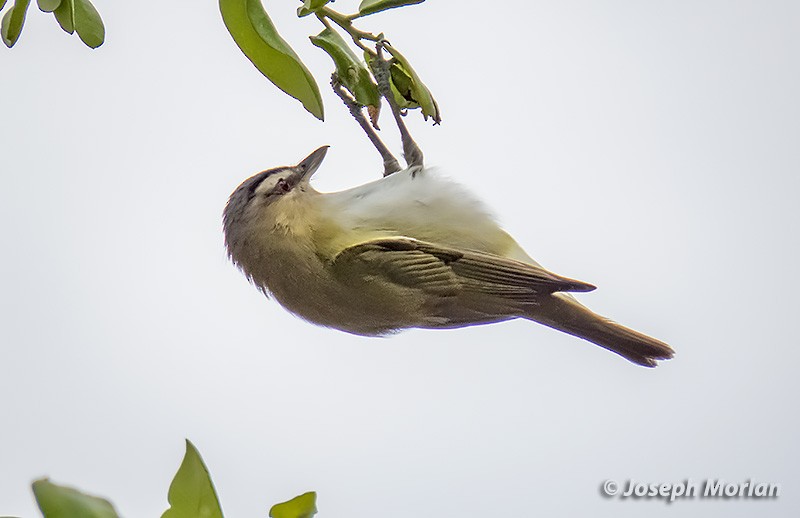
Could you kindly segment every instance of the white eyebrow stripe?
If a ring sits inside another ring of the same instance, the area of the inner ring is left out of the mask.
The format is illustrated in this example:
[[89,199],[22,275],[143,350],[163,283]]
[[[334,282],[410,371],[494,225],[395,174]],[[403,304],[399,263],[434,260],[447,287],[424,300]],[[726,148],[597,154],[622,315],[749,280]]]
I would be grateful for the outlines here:
[[278,182],[286,177],[285,171],[276,171],[275,173],[268,176],[261,181],[254,191],[255,194],[258,195],[268,194],[274,190]]

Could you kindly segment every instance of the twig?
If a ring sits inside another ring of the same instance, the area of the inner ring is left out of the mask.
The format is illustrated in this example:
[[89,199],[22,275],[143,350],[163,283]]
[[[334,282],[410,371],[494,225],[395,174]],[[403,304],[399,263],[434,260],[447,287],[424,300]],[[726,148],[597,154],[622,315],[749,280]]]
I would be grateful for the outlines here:
[[325,6],[317,11],[317,17],[321,19],[326,18],[330,19],[350,35],[355,45],[371,56],[375,56],[375,52],[361,42],[362,39],[375,42],[382,41],[382,35],[374,35],[368,32],[359,30],[352,25],[352,20],[357,17],[354,15],[347,16],[335,11],[327,6]]

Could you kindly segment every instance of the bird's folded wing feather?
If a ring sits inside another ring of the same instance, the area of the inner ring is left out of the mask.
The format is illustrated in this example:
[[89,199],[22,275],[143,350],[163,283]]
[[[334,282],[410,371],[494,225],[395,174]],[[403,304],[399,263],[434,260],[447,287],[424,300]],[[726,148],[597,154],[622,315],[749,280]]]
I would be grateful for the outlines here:
[[375,240],[352,246],[341,251],[334,259],[331,266],[335,272],[360,272],[366,276],[379,276],[392,282],[443,296],[452,296],[461,291],[478,292],[521,301],[534,301],[536,297],[560,291],[584,292],[595,289],[593,285],[556,275],[538,266],[484,252],[452,248],[409,238],[400,237]]

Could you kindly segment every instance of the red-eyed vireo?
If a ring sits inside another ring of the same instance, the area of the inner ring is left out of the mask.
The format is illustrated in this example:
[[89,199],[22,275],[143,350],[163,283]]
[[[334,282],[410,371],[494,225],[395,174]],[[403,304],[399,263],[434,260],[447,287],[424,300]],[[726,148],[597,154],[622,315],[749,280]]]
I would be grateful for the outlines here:
[[232,194],[224,211],[225,242],[231,259],[261,291],[272,296],[289,311],[313,323],[360,335],[382,335],[406,328],[454,328],[524,317],[594,343],[643,366],[656,366],[656,360],[671,359],[674,351],[665,343],[610,321],[580,304],[568,292],[592,291],[595,286],[551,273],[540,266],[497,224],[482,202],[458,184],[436,175],[434,171],[413,167],[355,188],[333,193],[319,193],[308,182],[327,152],[327,146],[318,149],[295,166],[268,169],[244,181]]

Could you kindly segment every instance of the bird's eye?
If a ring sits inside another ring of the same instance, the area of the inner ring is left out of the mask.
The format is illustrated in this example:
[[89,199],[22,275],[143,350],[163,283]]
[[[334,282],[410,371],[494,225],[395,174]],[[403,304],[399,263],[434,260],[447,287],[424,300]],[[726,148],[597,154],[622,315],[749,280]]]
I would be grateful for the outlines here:
[[286,193],[290,191],[291,190],[291,186],[290,185],[285,179],[281,178],[282,179],[279,179],[276,185],[277,189],[280,193]]

